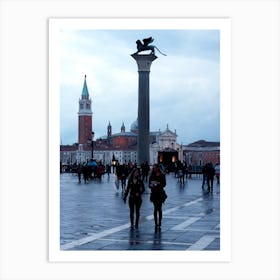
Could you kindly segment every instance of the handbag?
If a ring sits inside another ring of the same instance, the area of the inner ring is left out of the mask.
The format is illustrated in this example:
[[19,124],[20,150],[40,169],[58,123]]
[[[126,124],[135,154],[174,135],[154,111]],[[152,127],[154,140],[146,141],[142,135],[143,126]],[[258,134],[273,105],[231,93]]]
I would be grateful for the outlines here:
[[150,201],[152,202],[159,201],[163,203],[164,203],[168,196],[167,195],[165,191],[163,190],[159,192],[158,193],[152,192],[151,191],[150,197]]
[[155,201],[155,194],[156,193],[152,192],[150,194],[150,201],[153,202]]
[[166,190],[162,190],[161,199],[163,203],[164,203],[168,196],[167,195],[165,191]]

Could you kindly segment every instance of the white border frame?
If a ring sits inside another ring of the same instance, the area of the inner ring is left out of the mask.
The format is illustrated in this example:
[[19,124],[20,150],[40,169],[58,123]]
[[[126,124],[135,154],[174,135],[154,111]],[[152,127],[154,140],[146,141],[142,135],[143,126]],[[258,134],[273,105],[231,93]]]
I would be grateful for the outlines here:
[[[141,279],[167,280],[171,279],[214,280],[236,279],[275,280],[280,278],[279,224],[280,218],[279,167],[279,42],[280,27],[279,0],[228,0],[130,1],[60,0],[56,1],[42,0],[0,0],[0,80],[1,161],[0,192],[0,280],[25,279],[32,280],[45,279],[66,280],[118,279],[122,280]],[[232,261],[228,263],[157,263],[151,265],[147,263],[104,263],[60,263],[52,264],[48,262],[48,102],[48,17],[144,17],[146,16],[166,17],[218,17],[231,16],[232,22],[232,201]],[[264,172],[254,177],[256,165],[260,162],[270,165],[264,168],[271,176]],[[15,174],[12,167],[15,160],[20,158],[25,164]],[[30,164],[34,169],[33,178],[26,176],[30,170]],[[32,129],[38,123],[37,130]],[[251,164],[246,163],[250,158]]]
[[[54,19],[49,20],[49,119],[49,260],[52,261],[102,262],[107,261],[124,261],[128,262],[143,261],[151,262],[155,261],[166,262],[176,262],[180,261],[197,262],[197,261],[204,262],[228,262],[231,258],[231,155],[231,20],[227,18],[198,19],[176,18],[157,19],[153,18],[137,19],[109,19]],[[221,193],[220,250],[216,251],[125,251],[66,251],[60,250],[60,225],[59,214],[60,207],[59,200],[60,191],[59,171],[59,153],[58,149],[60,140],[60,130],[59,125],[60,69],[59,37],[60,31],[66,29],[70,30],[113,29],[117,30],[150,29],[157,29],[166,30],[170,29],[193,30],[211,30],[215,29],[220,31],[220,121],[221,149],[221,165],[222,169],[221,182],[228,187],[223,189]]]

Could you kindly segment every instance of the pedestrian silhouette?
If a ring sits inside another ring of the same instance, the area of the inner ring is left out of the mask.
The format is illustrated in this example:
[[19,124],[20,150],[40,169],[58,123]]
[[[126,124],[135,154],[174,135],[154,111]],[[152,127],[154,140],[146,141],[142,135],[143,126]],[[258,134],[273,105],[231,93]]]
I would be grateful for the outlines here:
[[206,173],[207,169],[207,165],[205,163],[202,168],[202,177],[203,175],[202,180],[202,188],[204,191],[204,186],[207,181],[207,174]]
[[208,192],[213,192],[213,183],[215,172],[215,170],[213,166],[212,162],[211,162],[207,164],[206,169],[207,182],[208,188]]
[[[144,184],[141,178],[140,177],[140,173],[139,169],[136,168],[132,170],[128,180],[127,187],[125,191],[123,199],[125,204],[128,195],[129,193],[129,201],[130,215],[131,229],[134,229],[134,226],[137,230],[139,225],[140,211],[142,200],[141,195],[144,193],[145,189]],[[134,211],[136,212],[136,216],[135,225],[134,223]]]
[[215,173],[217,181],[217,184],[220,184],[220,164],[218,163],[216,163],[215,168]]
[[79,183],[81,183],[81,180],[82,168],[81,164],[78,164],[77,169],[77,174]]
[[149,170],[150,172],[150,167],[147,161],[144,163],[144,161],[141,165],[142,179],[142,180],[146,182],[147,182],[148,178]]
[[177,164],[177,175],[178,181],[180,184],[180,185],[184,184],[184,167],[181,161],[178,161]]
[[87,164],[84,164],[82,168],[82,172],[84,181],[85,184],[89,179],[89,172],[90,174],[89,170],[89,166],[88,168]]
[[154,207],[154,215],[155,231],[159,230],[161,229],[162,215],[162,203],[166,200],[167,196],[164,190],[164,188],[166,185],[166,180],[165,176],[161,171],[161,170],[158,165],[159,164],[154,164],[153,167],[149,180],[149,187],[151,190],[150,201],[153,203]]

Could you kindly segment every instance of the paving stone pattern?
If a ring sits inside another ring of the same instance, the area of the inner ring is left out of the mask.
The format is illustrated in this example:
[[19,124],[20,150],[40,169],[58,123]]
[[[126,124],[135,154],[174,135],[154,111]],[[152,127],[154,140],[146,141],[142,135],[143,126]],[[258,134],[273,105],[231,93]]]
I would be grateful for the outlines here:
[[142,197],[143,201],[141,208],[139,230],[130,230],[129,208],[128,203],[124,204],[122,197],[121,190],[115,190],[115,175],[111,173],[110,177],[104,176],[101,181],[96,180],[79,183],[76,174],[63,173],[60,178],[60,238],[61,250],[200,250],[220,250],[220,186],[214,182],[214,189],[212,194],[201,188],[201,178],[188,179],[184,185],[180,184],[173,174],[166,175],[167,184],[165,189],[168,197],[163,206],[163,215],[161,231],[155,232],[153,217],[153,206],[149,198],[149,189],[146,183],[146,190]]

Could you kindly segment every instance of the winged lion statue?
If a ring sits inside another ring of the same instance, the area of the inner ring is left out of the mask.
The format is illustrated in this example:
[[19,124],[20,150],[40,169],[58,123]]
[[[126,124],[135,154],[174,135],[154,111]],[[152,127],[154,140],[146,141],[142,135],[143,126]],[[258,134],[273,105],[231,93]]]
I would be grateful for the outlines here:
[[160,53],[165,56],[167,55],[163,53],[154,45],[150,45],[154,40],[154,38],[150,37],[143,39],[143,43],[142,41],[138,39],[136,42],[137,48],[137,52],[134,53],[137,54],[141,52],[149,50],[151,51],[150,54],[155,54],[155,49]]

